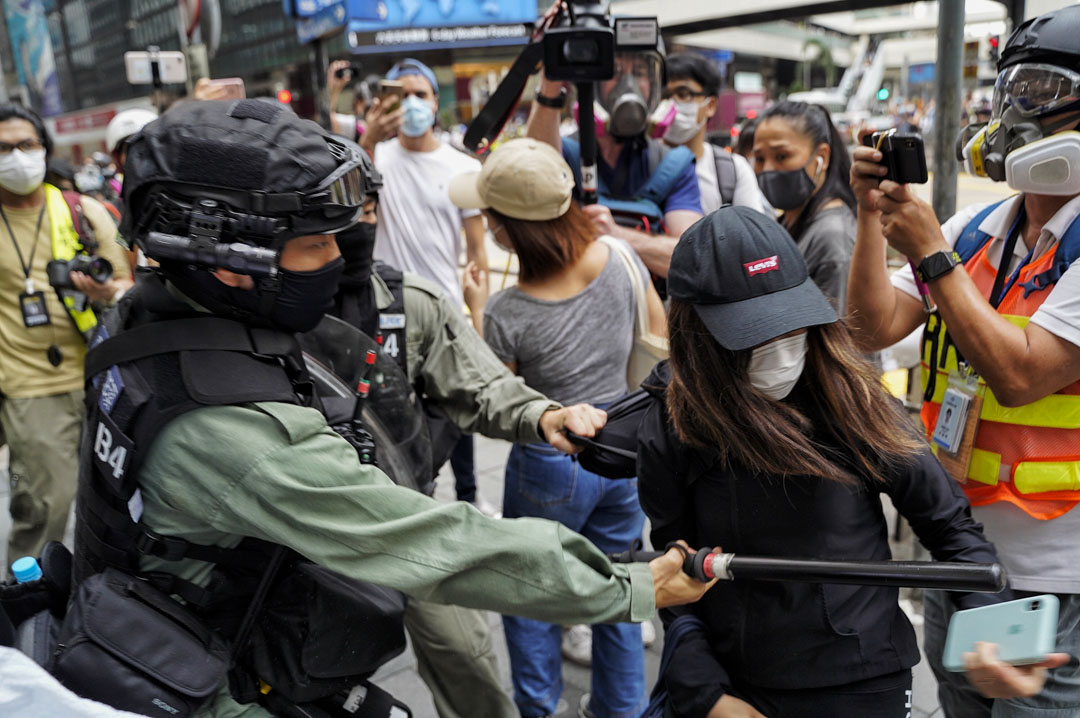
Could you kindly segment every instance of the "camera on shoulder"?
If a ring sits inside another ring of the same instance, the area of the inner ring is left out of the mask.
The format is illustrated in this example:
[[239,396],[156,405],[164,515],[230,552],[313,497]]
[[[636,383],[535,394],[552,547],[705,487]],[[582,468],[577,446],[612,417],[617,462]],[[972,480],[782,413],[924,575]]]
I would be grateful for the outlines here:
[[542,40],[545,73],[549,79],[557,81],[586,82],[607,80],[614,76],[614,58],[616,53],[655,50],[659,39],[659,25],[656,17],[612,17],[607,2],[577,3],[571,1],[566,12],[559,17],[555,25],[545,31]]

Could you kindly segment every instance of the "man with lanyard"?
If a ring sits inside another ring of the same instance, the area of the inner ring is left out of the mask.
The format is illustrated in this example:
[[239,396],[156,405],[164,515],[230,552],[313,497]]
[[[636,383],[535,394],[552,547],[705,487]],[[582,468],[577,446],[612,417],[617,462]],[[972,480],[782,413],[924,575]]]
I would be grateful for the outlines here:
[[[908,188],[882,179],[881,153],[872,148],[856,148],[851,180],[859,202],[857,241],[852,261],[848,308],[861,343],[868,349],[883,349],[925,323],[923,358],[924,393],[923,424],[941,461],[963,487],[1009,573],[1012,588],[1020,596],[1054,592],[1061,601],[1056,651],[1080,653],[1080,508],[1080,420],[1080,220],[1080,72],[1080,6],[1072,6],[1028,21],[1014,32],[1002,52],[990,124],[960,143],[969,171],[1005,181],[1020,193],[994,205],[967,207],[939,228],[931,206],[915,198]],[[1075,663],[1050,670],[1043,692],[1027,699],[1003,700],[982,692],[985,684],[943,670],[941,663],[946,626],[954,608],[940,593],[926,592],[926,652],[938,678],[941,703],[951,718],[986,716],[1074,717],[1080,709],[1080,668]],[[1050,667],[1012,667],[980,649],[973,664],[1022,681]],[[889,278],[885,270],[886,241],[916,265],[920,281],[906,267]]]
[[[480,290],[469,308],[476,322],[486,302],[488,261],[485,248],[483,219],[476,210],[460,210],[450,201],[447,188],[451,176],[480,169],[479,161],[442,142],[434,130],[439,94],[436,76],[428,66],[412,58],[394,64],[385,79],[401,82],[403,95],[397,108],[385,97],[378,100],[368,115],[368,127],[359,142],[374,159],[375,165],[383,177],[382,204],[374,257],[397,268],[410,271],[438,284],[457,308],[465,304],[458,267],[463,232],[467,262],[475,265],[481,277]],[[457,499],[471,502],[493,516],[498,510],[476,494],[473,436],[466,434],[461,437],[449,458],[455,476]],[[387,344],[386,350],[393,355],[395,348]]]
[[[83,196],[74,211],[61,191],[43,182],[52,143],[39,116],[20,105],[0,105],[0,251],[0,420],[10,451],[12,530],[6,551],[9,562],[26,555],[36,555],[48,540],[62,540],[77,481],[77,455],[83,411],[83,361],[88,336],[97,323],[87,300],[109,303],[132,284],[122,247],[115,241],[116,228],[106,209],[95,200]],[[101,284],[81,273],[71,273],[71,288],[52,288],[45,266],[54,260],[67,260],[90,249],[91,239],[97,242],[97,253],[113,264],[114,276]],[[89,226],[77,229],[77,219]]]
[[718,110],[718,96],[722,81],[721,76],[714,64],[702,55],[691,52],[675,53],[667,58],[667,81],[665,95],[674,101],[676,116],[662,138],[669,146],[686,146],[694,153],[703,213],[708,214],[724,205],[746,206],[774,217],[774,212],[766,210],[767,203],[760,189],[753,169],[743,156],[723,150],[706,141],[705,137],[708,123]]
[[[598,169],[600,184],[600,203],[586,206],[585,210],[601,233],[622,238],[635,250],[653,274],[666,278],[672,252],[682,232],[702,217],[701,197],[692,154],[684,149],[667,150],[658,140],[646,136],[650,115],[657,107],[663,87],[664,57],[661,44],[655,52],[620,52],[615,54],[615,74],[612,79],[596,83],[597,111],[597,130]],[[580,166],[580,151],[575,140],[562,138],[559,131],[561,109],[565,106],[568,91],[563,83],[550,81],[545,76],[539,85],[527,126],[528,136],[548,143],[562,152],[577,176]],[[644,198],[661,212],[647,225],[632,215],[645,214],[634,209]],[[636,227],[619,225],[606,203],[610,203],[627,220]],[[651,187],[653,177],[670,172],[672,176],[659,187]]]

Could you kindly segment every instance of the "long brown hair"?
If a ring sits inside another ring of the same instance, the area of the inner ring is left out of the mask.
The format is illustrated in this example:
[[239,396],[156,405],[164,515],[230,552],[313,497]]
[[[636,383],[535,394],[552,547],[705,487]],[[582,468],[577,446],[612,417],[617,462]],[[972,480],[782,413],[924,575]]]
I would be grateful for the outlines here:
[[545,221],[523,220],[509,217],[493,209],[487,210],[498,222],[519,259],[519,279],[526,282],[541,281],[557,273],[567,266],[577,261],[585,250],[588,244],[596,238],[597,230],[582,209],[572,201],[568,210],[560,217]]
[[[884,483],[888,465],[909,460],[924,447],[898,405],[884,393],[875,369],[860,356],[843,322],[807,328],[807,362],[802,376],[817,425],[793,404],[771,400],[751,387],[748,371],[752,351],[729,351],[715,341],[690,304],[672,299],[668,315],[671,379],[666,394],[666,404],[679,440],[691,447],[715,449],[726,464],[737,464],[765,474],[814,476],[849,483],[859,482],[859,475]],[[812,432],[831,434],[848,458],[844,465],[828,458],[812,437]]]

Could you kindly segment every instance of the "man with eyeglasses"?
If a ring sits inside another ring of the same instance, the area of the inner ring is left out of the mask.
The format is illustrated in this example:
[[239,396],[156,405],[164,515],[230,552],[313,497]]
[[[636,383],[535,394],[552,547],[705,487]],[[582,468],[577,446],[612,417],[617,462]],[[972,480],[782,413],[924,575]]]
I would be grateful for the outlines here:
[[717,111],[721,77],[715,65],[699,54],[686,52],[671,55],[667,60],[667,84],[664,95],[673,101],[677,114],[662,139],[670,146],[685,146],[693,152],[696,159],[695,165],[703,213],[708,214],[724,205],[746,206],[771,216],[759,187],[753,170],[747,161],[741,156],[721,150],[705,140],[707,125]]
[[[0,420],[10,452],[12,530],[7,543],[7,561],[38,553],[47,540],[62,540],[76,489],[79,439],[83,413],[83,363],[87,340],[97,323],[93,306],[111,303],[132,284],[123,248],[116,242],[116,227],[104,206],[90,198],[65,193],[43,181],[53,145],[39,116],[20,105],[0,105],[0,297]],[[91,253],[111,262],[113,276],[100,282],[81,272],[47,272],[47,265]],[[54,286],[49,278],[71,279],[67,286]]]
[[[434,128],[438,106],[438,82],[432,69],[417,60],[405,59],[392,66],[385,79],[401,83],[401,94],[378,97],[368,117],[367,131],[361,136],[361,145],[372,157],[384,183],[380,198],[380,214],[374,258],[398,269],[410,271],[439,285],[456,308],[468,305],[477,332],[482,330],[482,311],[488,295],[488,267],[482,218],[478,210],[461,210],[450,201],[447,186],[453,175],[480,170],[480,162],[441,141]],[[455,477],[457,499],[476,504],[484,512],[494,516],[498,510],[476,494],[473,436],[463,434],[453,445],[452,454],[436,457],[437,467],[449,458]],[[463,231],[468,272],[476,279],[477,290],[465,297],[458,268]],[[396,359],[399,351],[391,345],[385,350]]]
[[[998,203],[965,208],[939,227],[932,208],[905,187],[885,179],[879,150],[856,148],[851,178],[858,202],[857,240],[850,267],[847,313],[861,345],[870,350],[887,347],[924,324],[923,353],[924,400],[921,420],[938,456],[962,488],[1009,573],[1012,590],[1020,597],[1056,593],[1060,607],[1055,651],[1080,653],[1080,479],[1080,196],[1080,4],[1029,20],[1015,30],[1001,53],[990,124],[962,132],[957,148],[970,173],[1005,182],[1018,193]],[[955,607],[941,592],[926,592],[926,653],[938,680],[941,703],[950,718],[1009,717],[1066,718],[1080,712],[1080,666],[1045,663],[1020,667],[1003,664],[984,648],[969,656],[976,675],[970,684],[941,665],[946,628]],[[997,677],[1029,684],[1026,696],[1038,690],[1039,673],[1050,670],[1040,694],[1006,701],[987,690]],[[889,277],[885,261],[887,244],[908,257],[917,272],[907,267]],[[960,412],[961,443],[939,443]]]

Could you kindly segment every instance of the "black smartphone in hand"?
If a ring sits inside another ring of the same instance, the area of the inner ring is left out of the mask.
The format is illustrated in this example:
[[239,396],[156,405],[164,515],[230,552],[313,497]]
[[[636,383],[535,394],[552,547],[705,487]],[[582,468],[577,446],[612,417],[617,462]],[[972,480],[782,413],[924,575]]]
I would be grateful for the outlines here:
[[889,130],[865,135],[862,140],[864,145],[878,149],[884,155],[879,163],[885,166],[888,171],[884,178],[902,184],[914,183],[923,184],[928,181],[928,176],[923,138],[918,133],[908,133]]

